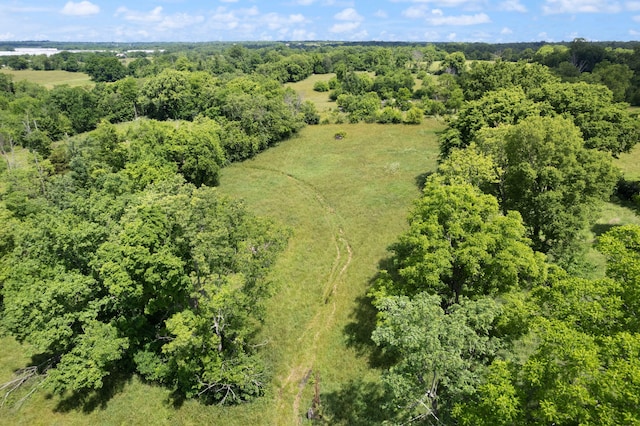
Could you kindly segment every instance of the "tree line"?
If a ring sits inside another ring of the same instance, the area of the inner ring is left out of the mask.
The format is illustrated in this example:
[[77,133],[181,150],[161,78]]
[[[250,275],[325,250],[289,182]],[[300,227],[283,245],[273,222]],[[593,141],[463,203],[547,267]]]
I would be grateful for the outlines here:
[[437,172],[427,178],[422,194],[409,215],[409,229],[390,247],[391,255],[370,293],[379,318],[372,338],[385,356],[383,411],[387,419],[403,423],[479,425],[546,424],[634,424],[640,421],[637,395],[640,391],[640,344],[636,316],[640,226],[618,226],[598,238],[596,248],[607,258],[606,277],[591,279],[584,257],[584,231],[601,205],[612,194],[619,176],[611,161],[613,155],[628,151],[637,141],[638,124],[629,118],[621,126],[607,121],[626,110],[613,102],[612,92],[584,83],[563,83],[546,68],[498,62],[494,64],[478,64],[462,74],[460,83],[467,100],[441,137],[441,158]]

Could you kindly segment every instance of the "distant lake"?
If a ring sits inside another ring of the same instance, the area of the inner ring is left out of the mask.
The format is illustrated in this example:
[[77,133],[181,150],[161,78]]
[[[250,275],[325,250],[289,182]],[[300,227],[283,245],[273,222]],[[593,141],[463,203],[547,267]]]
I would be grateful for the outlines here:
[[[90,52],[104,52],[107,50],[60,50],[56,48],[15,48],[15,51],[0,51],[0,56],[9,56],[32,55],[44,55],[49,56],[57,54],[66,51],[73,53]],[[140,52],[153,53],[157,51],[163,52],[165,49],[155,50],[150,50],[141,49],[137,50],[128,50],[125,52]]]

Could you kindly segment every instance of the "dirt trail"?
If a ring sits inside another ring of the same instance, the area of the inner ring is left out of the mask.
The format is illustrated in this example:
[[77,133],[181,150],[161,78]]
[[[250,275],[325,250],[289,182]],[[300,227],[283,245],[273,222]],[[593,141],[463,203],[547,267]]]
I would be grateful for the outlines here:
[[[313,373],[317,344],[323,333],[329,330],[335,318],[336,308],[336,297],[339,292],[340,286],[344,281],[344,276],[353,259],[353,250],[341,223],[341,219],[323,195],[311,184],[288,173],[276,169],[249,167],[255,169],[280,174],[295,182],[302,193],[314,200],[320,207],[322,215],[319,219],[324,219],[327,224],[333,231],[333,242],[336,253],[326,278],[322,284],[323,288],[323,300],[318,303],[314,316],[306,325],[298,340],[300,350],[297,359],[291,361],[291,365],[288,376],[281,380],[281,385],[277,394],[276,401],[281,412],[289,411],[286,407],[290,406],[290,413],[297,424],[301,424],[302,418],[300,407],[303,393],[309,379]],[[292,401],[287,397],[296,394]]]

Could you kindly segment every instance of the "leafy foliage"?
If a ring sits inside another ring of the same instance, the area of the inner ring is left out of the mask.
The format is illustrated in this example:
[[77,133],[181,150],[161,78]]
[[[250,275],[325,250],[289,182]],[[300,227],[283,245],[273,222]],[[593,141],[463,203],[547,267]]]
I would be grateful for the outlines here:
[[535,249],[546,253],[552,250],[560,256],[574,249],[574,242],[600,202],[609,198],[616,181],[616,173],[607,154],[584,148],[580,132],[570,121],[560,118],[529,117],[515,125],[486,130],[478,139],[480,148],[492,154],[502,171],[498,193],[504,209],[520,211]]
[[380,311],[380,322],[372,336],[373,340],[400,360],[389,369],[384,378],[386,385],[390,388],[393,399],[388,405],[399,407],[399,417],[406,421],[426,420],[445,421],[447,401],[472,392],[482,376],[483,366],[487,361],[494,357],[501,346],[499,340],[491,336],[492,324],[500,313],[500,307],[489,297],[452,306],[447,312],[441,308],[439,296],[422,292],[411,298],[404,296],[396,296],[383,299],[377,306]]
[[440,296],[445,307],[464,299],[485,295],[494,295],[518,288],[529,286],[531,282],[543,276],[542,258],[531,251],[519,213],[513,212],[502,216],[495,197],[483,194],[477,188],[465,183],[444,184],[437,179],[430,179],[424,189],[424,196],[418,200],[409,220],[410,228],[391,248],[394,254],[392,258],[393,269],[383,273],[374,293],[379,298],[388,295],[414,295],[423,291]]
[[[271,292],[264,280],[265,273],[284,241],[282,234],[271,225],[251,217],[237,204],[219,197],[214,190],[205,186],[198,189],[176,180],[157,184],[129,199],[114,212],[111,203],[101,202],[101,209],[86,215],[82,197],[67,196],[68,207],[47,206],[16,227],[16,247],[3,258],[3,265],[15,265],[18,258],[22,266],[5,269],[3,326],[20,340],[28,342],[55,361],[46,377],[52,391],[78,393],[99,389],[108,375],[137,371],[149,378],[171,386],[180,394],[212,401],[236,402],[261,394],[264,385],[263,372],[248,343],[261,315],[260,301]],[[99,200],[110,196],[96,194]],[[109,226],[100,225],[106,219]]]

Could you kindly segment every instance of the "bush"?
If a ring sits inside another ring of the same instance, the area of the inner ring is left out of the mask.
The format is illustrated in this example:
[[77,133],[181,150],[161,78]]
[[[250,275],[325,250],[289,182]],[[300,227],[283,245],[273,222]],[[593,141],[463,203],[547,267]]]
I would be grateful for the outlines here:
[[407,112],[404,121],[407,124],[421,124],[423,116],[423,111],[417,107],[413,106]]
[[320,116],[318,113],[314,103],[307,100],[302,103],[301,108],[301,112],[303,116],[303,120],[305,123],[310,125],[319,124],[320,120]]
[[386,106],[377,112],[376,117],[376,121],[383,124],[392,123],[398,124],[402,122],[402,113],[398,110],[389,106]]
[[329,85],[327,82],[323,81],[319,81],[315,83],[313,87],[313,90],[319,92],[325,92],[329,91]]

